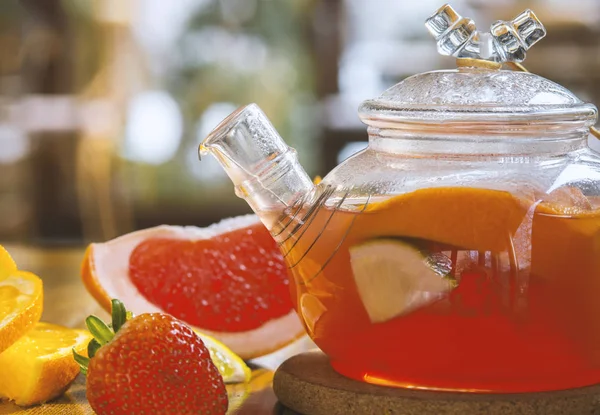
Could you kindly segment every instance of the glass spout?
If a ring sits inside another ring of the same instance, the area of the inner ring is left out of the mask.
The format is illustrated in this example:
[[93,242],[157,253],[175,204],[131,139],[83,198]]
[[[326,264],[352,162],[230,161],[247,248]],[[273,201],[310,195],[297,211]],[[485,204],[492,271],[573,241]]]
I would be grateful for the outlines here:
[[220,123],[205,139],[199,149],[200,156],[209,153],[216,157],[234,184],[237,195],[246,201],[267,227],[271,230],[279,218],[305,198],[315,186],[298,161],[296,151],[286,144],[263,112],[256,104],[250,104],[235,111]]

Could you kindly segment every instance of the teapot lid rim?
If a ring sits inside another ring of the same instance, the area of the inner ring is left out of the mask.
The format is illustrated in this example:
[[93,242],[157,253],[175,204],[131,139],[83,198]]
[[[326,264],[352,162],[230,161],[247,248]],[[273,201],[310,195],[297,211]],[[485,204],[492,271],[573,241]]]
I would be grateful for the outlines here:
[[359,118],[368,125],[372,120],[381,119],[387,121],[408,122],[445,123],[454,121],[483,123],[487,122],[523,122],[534,123],[563,122],[587,120],[591,126],[596,120],[599,110],[592,104],[583,102],[570,91],[557,83],[532,73],[507,70],[466,67],[461,67],[457,69],[432,71],[411,76],[387,89],[377,98],[364,101],[359,108]]
[[366,125],[373,125],[380,121],[385,122],[388,126],[392,123],[436,124],[447,125],[468,123],[481,125],[502,123],[506,125],[527,124],[537,124],[542,125],[565,124],[571,123],[578,128],[582,126],[588,127],[594,125],[597,115],[597,108],[591,104],[585,104],[585,106],[575,107],[570,110],[563,108],[555,110],[551,109],[535,112],[502,112],[498,111],[488,112],[481,111],[477,112],[439,111],[430,110],[402,111],[371,108],[364,110],[362,105],[358,115]]

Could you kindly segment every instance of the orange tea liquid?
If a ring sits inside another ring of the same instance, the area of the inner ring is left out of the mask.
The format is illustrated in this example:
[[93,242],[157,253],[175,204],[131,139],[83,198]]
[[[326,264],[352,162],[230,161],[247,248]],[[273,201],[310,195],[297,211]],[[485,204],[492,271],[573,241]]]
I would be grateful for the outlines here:
[[[281,245],[296,284],[292,284],[292,298],[309,334],[323,351],[330,356],[333,367],[343,375],[373,383],[405,387],[451,390],[511,392],[554,390],[600,383],[600,210],[566,212],[548,203],[532,203],[506,192],[467,188],[436,188],[422,190],[368,205],[362,213],[321,207],[304,227]],[[451,259],[457,287],[439,299],[386,321],[373,322],[367,313],[354,279],[350,258],[350,247],[381,237],[418,238]]]

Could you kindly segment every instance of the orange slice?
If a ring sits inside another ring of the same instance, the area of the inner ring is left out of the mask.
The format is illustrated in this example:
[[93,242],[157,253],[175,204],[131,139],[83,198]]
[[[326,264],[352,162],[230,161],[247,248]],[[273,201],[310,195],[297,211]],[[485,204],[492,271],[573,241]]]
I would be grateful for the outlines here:
[[0,281],[1,281],[7,278],[12,274],[17,271],[17,266],[13,259],[4,247],[0,245]]
[[28,406],[46,402],[62,394],[74,380],[79,372],[79,366],[73,358],[72,352],[73,348],[80,354],[87,355],[87,345],[92,336],[84,330],[73,330],[60,326],[41,322],[37,324],[34,328],[10,347],[0,354],[0,398],[13,400],[17,405]]
[[0,354],[35,326],[41,317],[43,306],[43,287],[42,280],[32,273],[21,271],[16,271],[6,278],[0,281]]

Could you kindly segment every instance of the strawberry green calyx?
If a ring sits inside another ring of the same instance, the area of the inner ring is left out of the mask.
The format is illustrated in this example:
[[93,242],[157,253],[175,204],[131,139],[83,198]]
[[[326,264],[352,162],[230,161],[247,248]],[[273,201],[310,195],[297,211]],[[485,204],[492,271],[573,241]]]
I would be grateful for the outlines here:
[[73,347],[73,352],[74,360],[79,364],[80,368],[82,374],[87,375],[88,367],[90,359],[77,353]]
[[127,312],[122,302],[116,299],[111,300],[112,308],[111,306],[112,314],[112,327],[115,334],[127,320]]
[[100,319],[94,315],[87,317],[86,321],[86,325],[88,329],[95,339],[102,345],[107,344],[114,336],[114,331]]
[[93,358],[98,350],[101,346],[101,345],[96,339],[92,339],[89,343],[87,348],[88,356],[89,358]]
[[112,309],[112,323],[108,325],[98,317],[93,315],[86,318],[86,326],[94,338],[90,341],[87,348],[88,358],[79,354],[73,349],[74,360],[79,364],[82,373],[86,375],[90,359],[94,357],[98,350],[104,345],[110,342],[114,336],[128,320],[132,319],[133,315],[125,309],[125,307],[120,300],[114,299],[111,301]]

